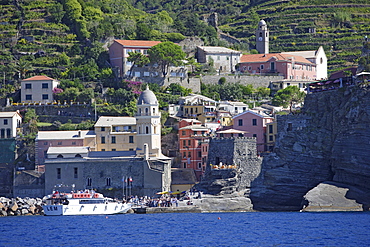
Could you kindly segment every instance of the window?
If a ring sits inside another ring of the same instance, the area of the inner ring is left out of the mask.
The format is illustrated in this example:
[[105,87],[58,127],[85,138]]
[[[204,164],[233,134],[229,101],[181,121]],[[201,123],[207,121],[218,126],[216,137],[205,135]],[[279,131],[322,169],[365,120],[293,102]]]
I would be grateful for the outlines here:
[[1,138],[5,138],[5,129],[1,129]]
[[72,145],[76,145],[76,142],[72,142]]
[[44,142],[44,145],[48,145],[48,142]]
[[264,65],[262,63],[260,66],[261,71],[262,70],[264,69]]
[[201,157],[201,151],[198,151],[198,157]]
[[103,135],[101,138],[101,143],[104,144],[105,144],[105,137]]
[[4,125],[8,125],[8,119],[4,119]]
[[273,136],[271,134],[269,137],[269,141],[273,141]]
[[183,158],[186,158],[186,152],[183,153]]
[[116,151],[116,149],[112,149],[111,151]]
[[101,127],[101,131],[105,131],[105,127]]
[[57,179],[61,179],[61,168],[57,168],[56,173],[57,171]]
[[188,152],[188,157],[191,157],[191,152]]
[[129,54],[129,52],[132,52],[132,49],[127,49],[126,52],[126,54]]
[[111,139],[111,143],[114,144],[116,143],[116,136],[112,136]]
[[105,149],[101,149],[101,151],[105,151]]
[[76,158],[80,158],[83,157],[79,154],[76,154],[75,156]]
[[48,89],[48,83],[42,83],[42,89]]
[[62,145],[62,142],[58,142],[57,145]]
[[198,165],[198,169],[201,169],[202,165],[203,164],[199,162]]
[[250,66],[248,66],[248,70],[252,70],[252,67]]
[[48,94],[42,94],[42,98],[43,100],[47,100],[48,98]]
[[56,157],[59,158],[63,158],[63,155],[60,154]]
[[7,135],[7,138],[10,138],[11,136],[11,129],[8,128],[6,131]]
[[146,134],[149,134],[149,128],[150,127],[146,126]]
[[134,136],[129,136],[129,143],[134,143]]
[[91,178],[87,178],[87,186],[91,187],[92,185],[92,179]]
[[252,124],[253,126],[257,126],[257,119],[252,119]]
[[292,131],[292,123],[288,123],[288,126],[287,131]]
[[271,125],[269,125],[269,133],[273,133],[273,126]]
[[141,53],[141,50],[139,49],[135,49],[135,52],[140,53]]
[[257,138],[257,134],[253,134],[253,137]]
[[78,178],[78,169],[76,166],[74,169],[74,178]]
[[182,136],[185,136],[186,135],[186,131],[182,131]]
[[188,146],[191,146],[191,140],[188,140]]
[[186,163],[183,163],[183,168],[186,168]]
[[186,140],[183,140],[183,147],[187,146],[186,145]]
[[106,179],[106,186],[111,186],[111,178],[109,177],[107,178]]
[[32,89],[32,84],[28,83],[25,84],[25,89]]
[[238,122],[238,126],[243,126],[243,119],[239,119]]
[[32,100],[32,95],[25,95],[25,99],[28,100]]

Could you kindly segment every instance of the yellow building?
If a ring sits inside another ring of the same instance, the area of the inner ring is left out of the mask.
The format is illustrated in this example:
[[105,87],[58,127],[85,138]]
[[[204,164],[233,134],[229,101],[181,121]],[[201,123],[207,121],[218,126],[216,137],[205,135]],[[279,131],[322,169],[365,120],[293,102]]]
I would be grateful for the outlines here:
[[183,105],[183,117],[186,118],[191,119],[195,119],[201,121],[203,125],[204,124],[210,122],[215,122],[217,117],[216,110],[216,105],[215,103],[207,102],[204,102],[200,103],[192,103]]
[[133,117],[117,117],[103,116],[98,119],[95,125],[96,141],[97,143],[96,147],[96,151],[135,151],[137,147],[136,136],[137,133],[136,128],[136,119]]
[[277,132],[277,122],[275,121],[266,124],[266,136],[267,150],[271,152],[273,149],[275,145],[276,138]]

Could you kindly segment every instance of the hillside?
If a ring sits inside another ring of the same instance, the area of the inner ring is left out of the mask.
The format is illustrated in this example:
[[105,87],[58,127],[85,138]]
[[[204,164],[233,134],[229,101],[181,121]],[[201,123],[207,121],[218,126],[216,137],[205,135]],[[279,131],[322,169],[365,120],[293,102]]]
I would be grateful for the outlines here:
[[216,12],[218,16],[218,23],[220,31],[231,35],[248,44],[251,50],[255,45],[255,30],[259,20],[264,19],[267,23],[270,33],[270,52],[309,50],[316,50],[321,44],[326,51],[329,61],[329,72],[356,65],[360,54],[364,36],[370,34],[370,3],[366,0],[339,1],[329,0],[300,1],[274,0],[263,1],[259,0],[243,1],[234,0],[230,1],[221,0],[215,1],[189,1],[167,0],[159,1],[138,0],[134,2],[134,6],[149,12],[154,12],[160,10],[167,10],[171,16],[177,16],[181,13],[190,11],[200,17]]

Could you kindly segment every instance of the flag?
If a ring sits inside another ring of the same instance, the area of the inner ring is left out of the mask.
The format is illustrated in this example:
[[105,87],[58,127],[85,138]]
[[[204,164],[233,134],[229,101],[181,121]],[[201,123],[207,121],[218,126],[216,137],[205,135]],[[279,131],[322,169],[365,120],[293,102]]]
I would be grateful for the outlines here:
[[132,177],[129,177],[129,182],[132,182],[133,181]]

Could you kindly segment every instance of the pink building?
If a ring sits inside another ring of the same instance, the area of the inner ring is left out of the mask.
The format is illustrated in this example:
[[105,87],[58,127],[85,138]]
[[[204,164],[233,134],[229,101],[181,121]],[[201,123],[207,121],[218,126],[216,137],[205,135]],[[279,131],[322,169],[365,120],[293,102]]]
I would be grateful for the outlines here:
[[255,137],[257,144],[257,151],[262,152],[266,151],[266,124],[274,121],[274,118],[265,114],[262,112],[256,112],[249,110],[238,115],[233,118],[233,129],[238,130],[245,131],[244,136],[249,137]]
[[315,80],[317,77],[316,64],[311,62],[304,57],[290,54],[274,53],[270,54],[260,54],[242,55],[239,66],[240,71],[244,73],[257,74],[276,74],[283,75],[284,79],[299,80],[305,79],[308,80]]
[[[109,48],[109,54],[111,66],[118,69],[118,73],[119,77],[125,76],[131,70],[132,63],[127,60],[129,56],[129,52],[139,52],[147,56],[147,51],[152,47],[162,42],[158,41],[153,41],[131,40],[114,40],[113,44]],[[135,75],[135,77],[141,77],[139,76]]]
[[180,150],[182,168],[190,168],[194,170],[196,176],[198,181],[205,170],[207,162],[209,143],[210,133],[210,129],[206,127],[202,126],[200,121],[193,119],[184,119],[179,122],[179,152]]
[[49,147],[80,147],[84,146],[86,147],[90,147],[93,152],[96,146],[95,139],[95,132],[90,130],[76,130],[74,131],[39,131],[35,141],[35,145],[36,153],[35,162],[40,172],[44,172],[44,163],[46,156],[47,150],[48,152]]

